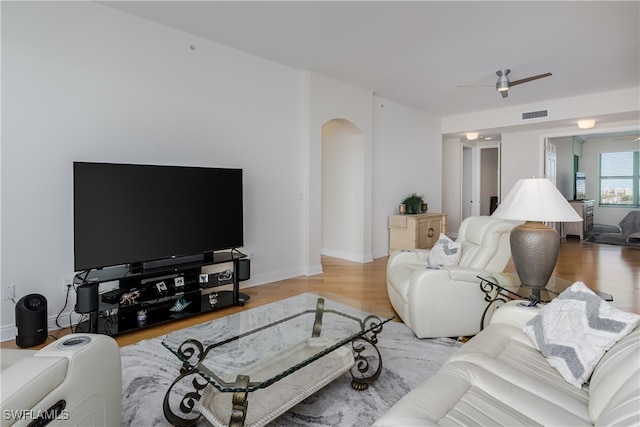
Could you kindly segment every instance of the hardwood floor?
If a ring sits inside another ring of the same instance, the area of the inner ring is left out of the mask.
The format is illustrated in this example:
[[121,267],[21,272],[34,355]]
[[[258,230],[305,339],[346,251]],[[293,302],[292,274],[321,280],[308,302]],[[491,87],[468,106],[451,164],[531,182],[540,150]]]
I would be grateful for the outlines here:
[[[309,291],[322,291],[329,292],[377,306],[383,310],[392,310],[387,296],[386,285],[386,267],[387,257],[379,258],[370,263],[362,264],[329,257],[322,257],[324,274],[308,277],[304,276],[243,289],[241,291],[251,297],[244,307],[230,307],[217,311],[121,335],[115,337],[120,346],[132,344],[141,340],[164,335],[174,330],[182,328]],[[574,238],[562,240],[559,258],[553,274],[571,281],[582,281],[593,290],[598,290],[612,294],[614,298],[613,305],[622,310],[640,313],[640,249],[587,243]],[[68,328],[63,330],[52,331],[51,335],[57,338],[71,332]],[[2,348],[16,348],[15,340],[0,343]],[[513,264],[509,263],[504,271],[515,271]]]

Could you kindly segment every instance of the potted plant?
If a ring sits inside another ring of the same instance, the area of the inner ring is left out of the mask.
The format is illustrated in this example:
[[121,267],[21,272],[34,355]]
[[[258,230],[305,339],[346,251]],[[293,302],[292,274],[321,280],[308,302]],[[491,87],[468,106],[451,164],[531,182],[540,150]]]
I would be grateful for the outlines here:
[[406,214],[417,214],[422,212],[424,201],[422,195],[417,195],[416,193],[412,193],[405,198],[402,202],[406,207]]

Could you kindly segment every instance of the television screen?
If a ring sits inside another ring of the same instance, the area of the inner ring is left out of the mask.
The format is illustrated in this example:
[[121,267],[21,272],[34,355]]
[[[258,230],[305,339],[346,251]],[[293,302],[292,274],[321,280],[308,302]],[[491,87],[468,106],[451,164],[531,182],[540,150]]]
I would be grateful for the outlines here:
[[243,196],[242,169],[237,169],[74,162],[74,269],[78,271],[179,257],[241,247],[243,243]]

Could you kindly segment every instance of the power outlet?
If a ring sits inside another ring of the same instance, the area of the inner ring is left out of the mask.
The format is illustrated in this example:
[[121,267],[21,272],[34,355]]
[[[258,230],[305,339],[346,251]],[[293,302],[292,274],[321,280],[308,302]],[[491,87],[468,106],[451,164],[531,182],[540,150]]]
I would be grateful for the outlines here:
[[15,285],[13,284],[9,284],[11,285],[6,285],[2,287],[2,300],[11,300],[15,299]]
[[73,285],[74,276],[72,275],[68,276],[64,276],[62,281],[63,283],[63,291],[66,292],[71,287],[72,289]]

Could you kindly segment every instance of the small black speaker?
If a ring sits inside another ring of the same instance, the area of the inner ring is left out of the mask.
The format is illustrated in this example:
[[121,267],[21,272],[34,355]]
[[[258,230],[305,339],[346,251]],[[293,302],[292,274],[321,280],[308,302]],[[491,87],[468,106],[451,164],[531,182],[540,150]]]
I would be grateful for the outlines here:
[[249,279],[250,277],[250,259],[246,258],[244,258],[239,260],[238,265],[238,269],[237,276],[239,281],[244,281]]
[[78,313],[87,313],[96,312],[98,309],[98,283],[87,283],[77,287],[76,294],[76,302],[75,311]]
[[47,301],[45,297],[39,294],[30,294],[21,298],[17,303],[15,309],[15,318],[17,331],[16,340],[16,344],[20,347],[32,347],[44,343],[48,335],[47,316]]

